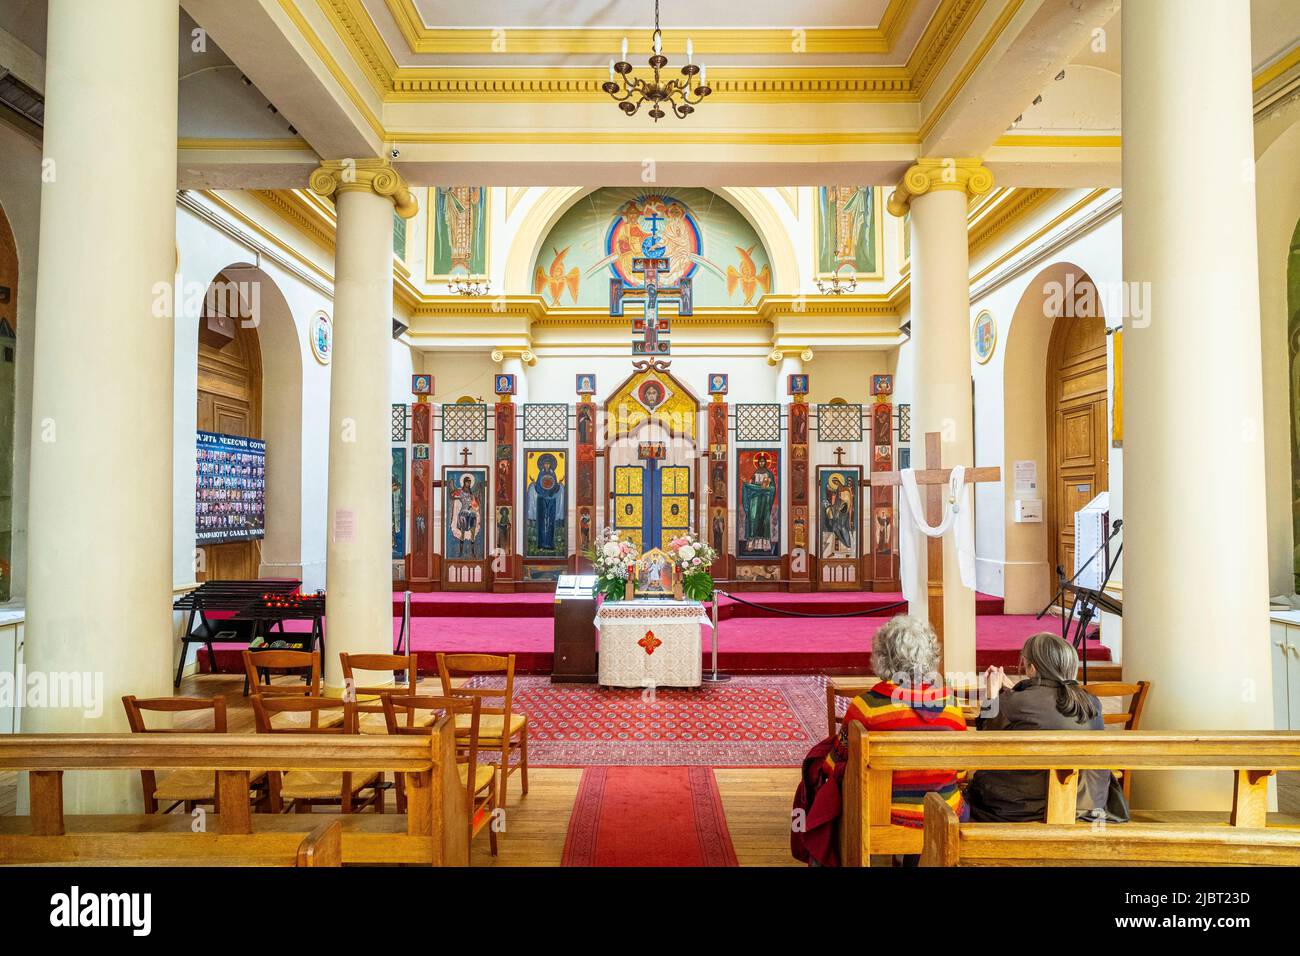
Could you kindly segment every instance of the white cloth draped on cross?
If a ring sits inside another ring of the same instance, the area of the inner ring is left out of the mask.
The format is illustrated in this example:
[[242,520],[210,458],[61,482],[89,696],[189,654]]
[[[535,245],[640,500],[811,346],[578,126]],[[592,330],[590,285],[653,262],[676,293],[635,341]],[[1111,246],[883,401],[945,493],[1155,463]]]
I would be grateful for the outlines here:
[[973,513],[969,505],[970,486],[966,482],[966,467],[959,465],[952,468],[948,483],[947,499],[941,520],[933,526],[927,522],[914,469],[902,469],[899,473],[902,503],[900,526],[900,577],[903,594],[915,610],[925,608],[927,565],[925,547],[925,537],[940,538],[954,529],[956,550],[962,585],[971,589],[975,588],[976,579]]

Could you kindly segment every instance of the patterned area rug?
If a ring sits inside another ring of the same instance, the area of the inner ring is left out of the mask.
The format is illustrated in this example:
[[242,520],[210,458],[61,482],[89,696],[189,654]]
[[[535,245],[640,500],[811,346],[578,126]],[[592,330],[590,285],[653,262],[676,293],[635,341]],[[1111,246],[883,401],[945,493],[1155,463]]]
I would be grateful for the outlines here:
[[529,762],[531,766],[678,766],[749,767],[799,766],[810,747],[825,736],[825,679],[815,675],[755,676],[735,676],[730,682],[689,690],[669,690],[603,689],[593,685],[551,684],[547,677],[516,676],[515,707],[529,716]]
[[721,867],[738,865],[713,771],[705,767],[590,767],[584,771],[571,816],[562,861],[562,866]]

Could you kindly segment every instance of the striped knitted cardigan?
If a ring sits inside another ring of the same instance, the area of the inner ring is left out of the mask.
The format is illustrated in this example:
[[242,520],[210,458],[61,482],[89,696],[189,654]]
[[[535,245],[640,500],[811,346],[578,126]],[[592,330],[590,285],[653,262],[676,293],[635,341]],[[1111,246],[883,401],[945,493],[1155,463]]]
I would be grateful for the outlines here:
[[[869,732],[894,731],[964,731],[968,727],[951,691],[946,688],[922,684],[915,688],[901,687],[889,682],[882,681],[850,703],[839,735],[832,750],[825,759],[824,768],[828,776],[833,776],[837,764],[847,759],[849,726],[855,721]],[[891,822],[896,825],[920,828],[923,824],[923,802],[927,792],[937,791],[962,820],[968,819],[968,809],[958,785],[958,773],[945,770],[918,770],[914,771],[896,771],[893,775]]]

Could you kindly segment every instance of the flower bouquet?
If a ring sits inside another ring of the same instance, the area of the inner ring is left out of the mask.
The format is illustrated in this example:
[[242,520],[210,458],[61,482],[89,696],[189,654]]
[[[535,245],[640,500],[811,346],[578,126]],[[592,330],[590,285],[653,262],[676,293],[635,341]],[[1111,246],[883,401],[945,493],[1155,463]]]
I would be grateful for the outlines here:
[[714,591],[714,582],[709,571],[717,556],[716,551],[693,533],[688,532],[671,540],[665,549],[678,572],[684,597],[690,600],[703,602],[711,599]]
[[629,579],[635,575],[635,568],[638,557],[638,550],[632,542],[620,539],[617,529],[605,528],[598,533],[595,544],[584,554],[591,561],[596,578],[594,593],[602,595],[609,601],[622,600],[625,596]]

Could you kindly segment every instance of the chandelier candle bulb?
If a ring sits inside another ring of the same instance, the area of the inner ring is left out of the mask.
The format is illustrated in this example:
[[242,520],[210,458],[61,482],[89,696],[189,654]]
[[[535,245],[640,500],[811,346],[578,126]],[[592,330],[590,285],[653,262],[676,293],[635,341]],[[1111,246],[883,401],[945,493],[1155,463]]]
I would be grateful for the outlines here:
[[688,37],[686,45],[686,57],[688,65],[693,63],[693,41]]
[[614,62],[612,59],[609,64],[609,77],[610,81],[614,80],[615,73]]
[[627,61],[628,51],[628,40],[625,36],[622,40],[621,51],[621,60],[625,62]]
[[653,50],[656,55],[661,54],[662,41],[660,32],[656,31],[654,35]]

